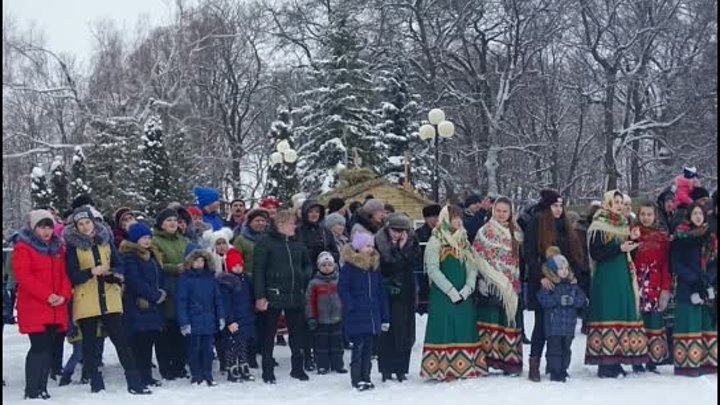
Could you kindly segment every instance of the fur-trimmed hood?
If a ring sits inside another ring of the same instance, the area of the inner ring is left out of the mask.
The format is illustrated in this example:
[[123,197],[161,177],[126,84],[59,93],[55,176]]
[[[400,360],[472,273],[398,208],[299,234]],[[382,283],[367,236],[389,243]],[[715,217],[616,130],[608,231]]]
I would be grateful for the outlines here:
[[77,229],[74,223],[69,224],[65,227],[64,236],[65,241],[68,247],[73,247],[87,250],[92,248],[93,246],[98,245],[109,244],[113,242],[113,236],[109,228],[99,221],[94,221],[95,231],[94,235],[90,237],[80,233]]
[[229,273],[225,272],[216,274],[216,278],[219,284],[228,288],[234,291],[238,291],[242,289],[243,281],[246,280],[246,275],[243,273],[238,274],[234,273]]
[[149,249],[141,248],[139,245],[128,240],[123,240],[119,246],[119,252],[126,254],[134,254],[141,258],[144,261],[149,261],[151,253],[162,267],[162,256],[159,250],[155,245],[151,245]]
[[[325,217],[325,208],[319,201],[312,199],[304,201],[301,207],[301,214],[302,224],[315,227],[320,226]],[[308,219],[308,214],[310,209],[316,207],[320,207],[320,213],[318,221],[314,223],[310,223]]]
[[205,266],[202,272],[214,273],[214,260],[211,254],[205,250],[199,249],[195,249],[185,256],[183,271],[188,272],[194,270],[192,267],[192,264],[195,259],[202,256],[205,260]]
[[43,242],[28,226],[24,226],[17,235],[16,243],[20,241],[26,243],[35,250],[44,255],[55,256],[62,250],[62,241],[55,233],[48,243]]
[[380,260],[380,254],[375,250],[369,256],[355,251],[350,245],[346,245],[343,249],[342,253],[342,257],[345,263],[350,264],[364,271],[375,271],[379,268]]

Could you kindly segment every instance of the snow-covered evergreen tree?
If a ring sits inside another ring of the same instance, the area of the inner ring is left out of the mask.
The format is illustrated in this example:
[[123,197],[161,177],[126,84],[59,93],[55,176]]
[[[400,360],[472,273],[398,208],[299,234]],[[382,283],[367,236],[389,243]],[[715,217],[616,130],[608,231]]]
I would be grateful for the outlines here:
[[329,30],[327,47],[323,51],[325,58],[317,63],[316,70],[311,73],[315,87],[301,94],[305,104],[299,111],[300,121],[295,131],[298,137],[300,162],[298,168],[300,172],[303,191],[311,193],[324,192],[336,185],[337,178],[337,169],[344,167],[353,159],[353,149],[356,147],[365,167],[376,169],[378,163],[375,155],[377,132],[374,126],[376,119],[370,107],[373,84],[369,66],[361,54],[362,46],[354,28],[354,21],[342,10],[330,16],[331,22]]
[[146,203],[150,207],[154,209],[158,208],[169,201],[168,197],[171,187],[169,157],[163,141],[163,132],[162,123],[160,117],[156,115],[152,115],[145,124],[144,133],[141,137],[141,143],[138,148],[141,150],[141,158],[138,165],[138,174],[139,190]]
[[52,195],[47,180],[45,171],[40,166],[36,166],[32,169],[31,176],[31,198],[34,207],[46,207],[51,205],[52,199]]
[[[284,161],[277,163],[271,162],[268,171],[267,182],[265,194],[275,196],[281,201],[288,202],[294,194],[300,191],[296,168],[296,162],[288,162]],[[287,142],[290,148],[294,149],[293,131],[290,111],[286,109],[281,109],[278,114],[278,119],[272,123],[271,127],[268,134],[273,146],[272,152],[275,152],[278,144],[282,141]]]
[[69,206],[68,176],[65,169],[62,156],[56,156],[51,166],[50,171],[51,177],[50,182],[52,193],[52,206],[61,212],[65,211]]
[[92,191],[87,180],[87,176],[86,159],[82,149],[80,146],[76,146],[72,161],[71,171],[72,179],[70,183],[70,197],[73,199],[82,194],[91,194]]

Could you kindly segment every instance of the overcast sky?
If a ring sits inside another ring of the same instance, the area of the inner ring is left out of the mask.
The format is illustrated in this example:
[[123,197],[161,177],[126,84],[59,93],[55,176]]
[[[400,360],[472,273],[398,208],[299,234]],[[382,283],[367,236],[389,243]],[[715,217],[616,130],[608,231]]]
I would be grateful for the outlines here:
[[95,40],[91,32],[94,22],[100,20],[113,20],[118,27],[130,32],[135,32],[135,27],[141,16],[146,16],[151,26],[156,26],[168,20],[175,0],[4,0],[3,5],[4,16],[8,13],[13,16],[21,29],[29,28],[33,24],[44,31],[48,48],[57,52],[63,52],[75,54],[79,61],[87,62]]

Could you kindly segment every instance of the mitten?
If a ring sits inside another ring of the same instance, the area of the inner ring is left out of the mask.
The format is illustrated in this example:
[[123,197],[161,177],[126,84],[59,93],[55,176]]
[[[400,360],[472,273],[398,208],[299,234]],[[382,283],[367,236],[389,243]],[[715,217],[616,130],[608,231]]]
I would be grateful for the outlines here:
[[452,288],[447,294],[451,301],[456,304],[462,301],[463,299],[455,288]]
[[317,320],[313,318],[309,318],[307,321],[307,323],[309,330],[313,331],[317,329],[318,325]]
[[659,311],[665,311],[666,308],[669,303],[671,296],[671,295],[670,291],[664,290],[662,290],[659,298],[658,307]]
[[390,327],[390,323],[382,323],[381,325],[381,329],[384,333],[385,332],[389,331]]
[[161,289],[159,289],[160,294],[161,294],[160,298],[155,302],[158,304],[160,304],[164,302],[167,297],[167,294],[165,290]]
[[561,307],[562,306],[570,306],[574,305],[574,297],[571,295],[562,295],[560,298]]
[[694,293],[690,295],[690,300],[692,304],[699,305],[703,303],[703,299],[701,298],[699,293]]
[[221,331],[225,329],[226,323],[225,319],[221,318],[220,320],[219,318],[219,331]]
[[468,286],[464,286],[459,292],[459,295],[463,298],[461,299],[466,300],[472,293],[472,289]]
[[191,325],[184,325],[183,327],[182,325],[180,329],[181,335],[186,336],[191,334]]
[[706,289],[707,298],[710,300],[714,300],[715,298],[714,292],[714,288],[711,286]]

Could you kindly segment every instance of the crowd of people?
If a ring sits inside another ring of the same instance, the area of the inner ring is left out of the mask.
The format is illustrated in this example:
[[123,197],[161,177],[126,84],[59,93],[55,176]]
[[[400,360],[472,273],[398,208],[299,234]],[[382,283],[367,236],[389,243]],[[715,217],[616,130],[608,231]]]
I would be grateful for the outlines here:
[[[408,216],[373,196],[349,204],[336,197],[325,206],[299,193],[286,203],[269,196],[251,210],[241,198],[231,201],[227,221],[220,216],[220,195],[215,189],[195,187],[195,205],[173,203],[151,216],[121,206],[108,219],[97,209],[89,196],[76,197],[72,210],[60,214],[48,206],[31,210],[23,227],[10,238],[12,249],[5,261],[3,305],[4,323],[15,323],[15,308],[20,333],[29,336],[30,346],[25,365],[25,398],[49,398],[48,379],[70,385],[77,364],[82,363],[80,379],[93,393],[105,390],[101,363],[106,337],[114,344],[131,394],[149,394],[163,383],[153,376],[153,350],[162,380],[189,379],[192,384],[214,385],[213,360],[231,384],[255,380],[253,369],[261,368],[262,382],[276,384],[274,349],[289,334],[291,378],[308,381],[308,372],[349,374],[352,387],[360,391],[373,389],[371,366],[374,356],[383,382],[407,380],[416,333],[416,313],[428,314],[419,375],[438,381],[485,376],[495,369],[510,377],[523,374],[523,344],[531,345],[527,377],[538,383],[543,352],[550,381],[566,382],[578,318],[587,337],[585,364],[598,366],[599,378],[618,378],[629,372],[622,365],[632,365],[632,372],[658,372],[658,365],[672,363],[675,374],[693,376],[717,372],[716,336],[717,196],[700,186],[695,169],[687,168],[656,200],[633,205],[628,196],[613,189],[581,215],[568,211],[563,197],[555,190],[541,190],[540,199],[521,210],[508,197],[471,195],[460,205],[427,205],[423,210],[424,224],[416,230]],[[534,326],[528,340],[523,325],[523,310],[534,311]],[[72,344],[72,354],[63,366],[64,339]],[[344,364],[344,350],[351,350],[349,373]]]

